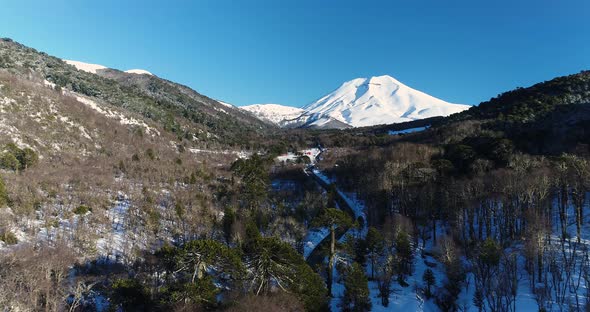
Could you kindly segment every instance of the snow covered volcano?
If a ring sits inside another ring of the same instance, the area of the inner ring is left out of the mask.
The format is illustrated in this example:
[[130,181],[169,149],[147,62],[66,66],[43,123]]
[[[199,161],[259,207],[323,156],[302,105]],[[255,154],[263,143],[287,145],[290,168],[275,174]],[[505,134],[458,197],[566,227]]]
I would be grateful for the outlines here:
[[437,116],[447,116],[468,109],[469,105],[452,104],[411,88],[407,86],[390,76],[386,75],[370,78],[358,78],[344,83],[337,89],[303,108],[305,112],[303,117],[307,116],[315,119],[321,123],[323,119],[334,119],[355,127],[369,126],[381,124],[397,123]]
[[369,126],[404,122],[438,116],[447,116],[468,109],[470,105],[452,104],[409,87],[390,76],[385,75],[371,78],[359,78],[343,83],[339,88],[316,101],[300,109],[276,104],[260,104],[240,107],[262,119],[284,127],[340,128]]

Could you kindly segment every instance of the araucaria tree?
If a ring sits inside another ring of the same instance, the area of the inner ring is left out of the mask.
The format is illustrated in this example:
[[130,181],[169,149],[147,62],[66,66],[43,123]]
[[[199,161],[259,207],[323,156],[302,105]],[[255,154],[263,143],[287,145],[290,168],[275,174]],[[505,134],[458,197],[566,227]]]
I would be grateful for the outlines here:
[[344,212],[340,210],[333,208],[327,208],[314,222],[315,226],[321,226],[329,228],[330,232],[330,248],[329,252],[328,273],[328,282],[327,280],[329,294],[332,296],[332,291],[333,273],[335,261],[336,253],[336,229],[339,227],[349,228],[348,227],[352,226],[353,222],[351,218]]
[[275,237],[258,237],[255,243],[251,244],[251,248],[249,252],[246,256],[246,263],[249,272],[248,281],[250,291],[256,295],[266,295],[271,293],[273,287],[277,287],[282,291],[295,294],[303,303],[307,311],[326,311],[328,300],[327,290],[321,277],[312,270],[305,262],[302,256],[299,254],[288,244]]
[[240,159],[232,164],[232,171],[240,177],[243,183],[242,193],[242,197],[244,200],[244,205],[250,209],[255,209],[268,197],[269,178],[267,164],[266,160],[255,154],[249,159]]

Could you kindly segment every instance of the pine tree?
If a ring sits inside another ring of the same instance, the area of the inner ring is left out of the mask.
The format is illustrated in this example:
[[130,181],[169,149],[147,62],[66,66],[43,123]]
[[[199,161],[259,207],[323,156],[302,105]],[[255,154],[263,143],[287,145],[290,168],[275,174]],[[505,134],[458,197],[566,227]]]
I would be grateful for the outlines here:
[[423,276],[423,280],[426,284],[427,288],[426,289],[426,297],[429,298],[432,296],[431,287],[431,286],[435,284],[435,277],[433,271],[430,269],[426,269],[424,272]]
[[332,296],[332,292],[333,272],[335,262],[336,250],[336,236],[335,234],[336,228],[341,227],[347,228],[352,226],[353,222],[351,218],[344,212],[335,208],[327,208],[314,222],[314,226],[321,226],[328,227],[330,231],[330,238],[331,236],[330,245],[329,255],[328,270],[328,282],[327,280],[329,296]]
[[303,262],[298,265],[296,273],[296,278],[297,284],[292,289],[303,303],[306,311],[314,312],[329,311],[329,299],[328,292],[323,279],[320,275],[313,271],[307,263]]
[[395,239],[395,248],[397,252],[396,257],[398,266],[397,270],[400,284],[405,284],[405,275],[411,275],[413,270],[412,264],[414,256],[412,244],[409,235],[404,231],[399,231]]
[[229,208],[225,208],[223,219],[222,217],[222,222],[224,237],[226,241],[227,244],[231,243],[232,229],[234,224],[236,220],[236,215],[233,209]]
[[150,298],[145,287],[136,279],[117,279],[111,286],[111,291],[110,298],[113,303],[125,311],[142,311],[150,306]]
[[377,260],[384,247],[384,239],[380,232],[374,227],[369,227],[367,235],[365,240],[366,242],[366,246],[371,263],[371,279],[374,279],[374,268],[376,264],[376,260]]
[[370,311],[372,306],[370,300],[369,295],[368,280],[365,274],[363,267],[357,263],[354,263],[345,277],[344,283],[345,289],[341,304],[342,311],[349,312],[361,312]]

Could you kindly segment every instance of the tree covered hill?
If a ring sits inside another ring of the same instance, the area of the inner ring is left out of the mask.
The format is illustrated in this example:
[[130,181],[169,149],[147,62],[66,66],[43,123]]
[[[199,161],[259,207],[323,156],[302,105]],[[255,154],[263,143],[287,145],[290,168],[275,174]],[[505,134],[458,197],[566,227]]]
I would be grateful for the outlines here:
[[[350,144],[338,144],[342,146],[354,146],[389,145],[393,142],[402,141],[440,145],[457,144],[472,145],[477,137],[493,138],[494,140],[507,139],[520,152],[542,155],[557,155],[564,153],[588,154],[590,142],[590,71],[582,71],[577,74],[560,77],[525,88],[519,88],[509,91],[460,113],[445,117],[437,117],[396,124],[342,131],[339,142],[348,135]],[[421,131],[407,135],[403,134],[392,139],[390,134],[413,128],[428,128],[428,131]]]
[[64,88],[83,95],[98,99],[113,105],[138,113],[163,125],[166,130],[174,133],[179,137],[184,137],[200,145],[215,143],[220,145],[239,146],[261,135],[269,126],[238,109],[227,106],[200,94],[189,88],[154,76],[130,74],[115,70],[106,70],[96,74],[81,71],[59,59],[8,39],[1,39],[0,44],[0,67],[16,75],[25,76],[36,75],[54,84],[60,88]]
[[529,122],[541,119],[561,105],[570,105],[590,103],[590,71],[582,71],[579,73],[566,76],[558,77],[548,81],[542,82],[526,88],[519,88],[501,94],[468,110],[455,115],[449,119],[453,121],[473,119],[499,119],[516,122]]

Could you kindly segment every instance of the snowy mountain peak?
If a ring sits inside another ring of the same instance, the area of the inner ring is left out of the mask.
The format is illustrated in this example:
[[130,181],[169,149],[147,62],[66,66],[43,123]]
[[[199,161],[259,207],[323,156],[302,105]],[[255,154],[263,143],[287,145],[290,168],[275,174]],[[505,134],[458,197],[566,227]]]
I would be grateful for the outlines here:
[[304,107],[305,115],[326,118],[331,118],[355,127],[368,126],[403,122],[437,116],[446,116],[469,108],[468,105],[451,104],[409,87],[390,76],[384,75],[367,78],[357,78],[344,83],[337,89],[316,101]]

